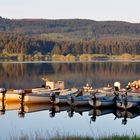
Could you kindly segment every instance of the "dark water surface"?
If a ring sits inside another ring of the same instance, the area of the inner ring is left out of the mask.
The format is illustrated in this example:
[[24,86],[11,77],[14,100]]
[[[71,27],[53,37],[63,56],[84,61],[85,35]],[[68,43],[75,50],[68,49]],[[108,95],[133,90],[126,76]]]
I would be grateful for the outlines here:
[[[44,134],[48,133],[55,134],[57,131],[61,134],[74,134],[94,136],[99,136],[117,134],[127,134],[132,135],[133,133],[140,134],[140,130],[139,123],[140,122],[139,111],[122,111],[110,109],[99,109],[92,111],[92,108],[88,107],[71,108],[68,106],[54,106],[56,107],[45,105],[30,105],[22,107],[22,110],[24,107],[24,115],[20,115],[21,104],[9,104],[7,102],[5,114],[0,114],[0,138],[4,139],[10,135],[17,135],[17,136],[21,133],[33,134],[38,131]],[[47,76],[51,80],[65,80],[65,87],[78,87],[80,88],[87,83],[91,84],[94,87],[99,87],[106,86],[108,83],[113,84],[113,82],[117,80],[121,82],[123,87],[130,81],[140,79],[140,63],[131,63],[109,62],[97,62],[93,63],[0,63],[0,87],[11,88],[29,88],[39,86],[45,83],[40,79]]]

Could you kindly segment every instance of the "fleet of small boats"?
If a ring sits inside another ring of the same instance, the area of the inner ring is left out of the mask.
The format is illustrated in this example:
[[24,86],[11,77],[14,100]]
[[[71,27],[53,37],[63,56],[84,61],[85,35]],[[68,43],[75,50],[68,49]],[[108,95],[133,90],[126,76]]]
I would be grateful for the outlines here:
[[92,108],[107,107],[114,106],[121,109],[127,110],[131,108],[136,108],[134,107],[140,108],[140,93],[136,92],[135,93],[131,91],[125,90],[120,88],[120,84],[119,82],[115,82],[114,84],[114,88],[110,87],[110,86],[102,88],[96,89],[94,89],[88,85],[84,86],[82,90],[80,89],[75,88],[67,89],[64,88],[64,82],[62,81],[58,81],[56,82],[45,79],[46,81],[46,86],[44,86],[26,90],[21,89],[17,90],[7,90],[3,88],[0,88],[0,100],[8,102],[24,102],[24,104],[38,104],[38,103],[42,104],[46,103],[48,104],[59,105],[80,106],[91,106]]
[[140,115],[140,97],[138,92],[133,93],[133,92],[125,90],[119,89],[121,87],[118,87],[119,90],[114,89],[110,87],[95,89],[91,88],[88,84],[88,86],[83,88],[83,90],[75,89],[77,88],[68,89],[60,88],[56,89],[56,88],[50,90],[45,88],[43,92],[43,86],[39,92],[39,88],[38,87],[38,92],[34,90],[21,90],[23,89],[15,90],[7,90],[3,88],[0,88],[0,115],[4,115],[6,111],[13,110],[18,110],[18,116],[21,117],[25,117],[26,112],[27,113],[31,113],[35,112],[48,110],[49,112],[49,116],[54,118],[56,114],[65,111],[67,112],[69,117],[73,117],[75,113],[77,113],[81,115],[85,112],[87,112],[90,117],[90,122],[92,122],[96,121],[97,117],[102,116],[108,114],[113,114],[115,115],[115,119],[122,119],[122,124],[126,125],[127,121],[127,117],[131,119],[136,117]]

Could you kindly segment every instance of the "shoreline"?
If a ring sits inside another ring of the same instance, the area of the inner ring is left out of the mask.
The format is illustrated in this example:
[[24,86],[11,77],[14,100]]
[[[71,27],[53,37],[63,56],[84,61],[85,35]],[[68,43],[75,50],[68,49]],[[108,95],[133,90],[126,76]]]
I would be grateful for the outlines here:
[[51,55],[35,55],[31,56],[23,54],[13,55],[5,57],[0,57],[0,63],[5,63],[3,62],[12,63],[18,63],[18,62],[22,63],[26,62],[24,63],[80,63],[97,62],[140,62],[140,55],[134,55],[126,53],[125,53],[121,55],[115,55],[97,54],[90,54],[72,55],[73,54],[61,55],[57,54]]
[[10,61],[12,60],[6,61],[0,61],[0,63],[96,63],[101,62],[99,63],[111,62],[118,63],[116,62],[127,63],[135,63],[140,62],[140,60],[139,59],[135,60],[127,60],[117,59],[113,60],[111,59],[105,60],[107,59],[102,59],[100,60],[101,59],[95,60],[81,61],[77,60],[79,61],[56,61],[52,60],[48,61],[50,60],[46,61],[44,60],[40,60],[26,61],[19,61],[15,60],[14,62],[14,60]]

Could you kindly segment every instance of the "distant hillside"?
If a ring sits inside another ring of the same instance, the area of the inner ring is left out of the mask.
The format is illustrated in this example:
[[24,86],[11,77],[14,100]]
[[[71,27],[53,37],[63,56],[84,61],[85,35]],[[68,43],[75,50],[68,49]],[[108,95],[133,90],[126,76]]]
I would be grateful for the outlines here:
[[140,54],[140,24],[124,22],[120,21],[97,21],[82,19],[63,19],[59,20],[37,19],[8,19],[0,17],[0,49],[1,57],[9,55],[22,54],[35,55],[40,53],[44,55],[48,54],[50,55],[57,54],[61,54],[65,55],[70,54],[76,55],[81,54],[99,54],[116,55],[125,53],[136,54]]
[[140,35],[140,24],[136,24],[132,23],[117,21],[98,21],[79,19],[65,19],[57,20],[37,19],[23,19],[19,20],[13,19],[6,19],[1,17],[0,20],[0,31],[7,31],[18,32],[28,34],[38,34],[57,33],[66,34],[70,36],[76,36],[79,38],[95,38],[105,36],[114,36],[118,35],[125,36],[135,36]]

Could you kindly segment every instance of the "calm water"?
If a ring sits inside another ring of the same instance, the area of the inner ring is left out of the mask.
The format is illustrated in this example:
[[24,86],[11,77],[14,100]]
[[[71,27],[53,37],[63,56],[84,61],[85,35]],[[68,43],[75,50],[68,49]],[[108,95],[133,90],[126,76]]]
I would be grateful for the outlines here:
[[[40,105],[26,105],[21,107],[21,105],[16,103],[14,104],[6,103],[5,106],[6,110],[4,115],[0,114],[0,138],[3,139],[7,138],[10,135],[15,135],[17,136],[21,133],[33,134],[38,131],[39,131],[45,135],[47,133],[55,134],[57,131],[61,134],[74,134],[96,136],[108,135],[117,134],[127,134],[132,135],[133,133],[140,134],[140,130],[138,122],[140,122],[139,111],[133,111],[125,112],[117,110],[109,109],[104,109],[92,110],[92,108],[88,107],[71,108],[68,106],[62,106]],[[94,87],[106,86],[108,83],[113,84],[114,81],[119,80],[122,84],[123,87],[129,82],[140,78],[140,63],[131,63],[109,62],[98,62],[94,63],[0,63],[0,87],[11,88],[27,88],[39,86],[43,84],[42,77],[47,77],[52,80],[65,80],[65,87],[78,87],[80,88],[87,83],[91,84]],[[21,118],[20,112],[21,108],[24,113]]]

